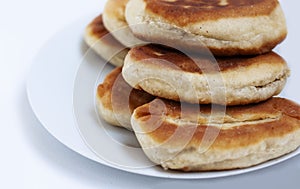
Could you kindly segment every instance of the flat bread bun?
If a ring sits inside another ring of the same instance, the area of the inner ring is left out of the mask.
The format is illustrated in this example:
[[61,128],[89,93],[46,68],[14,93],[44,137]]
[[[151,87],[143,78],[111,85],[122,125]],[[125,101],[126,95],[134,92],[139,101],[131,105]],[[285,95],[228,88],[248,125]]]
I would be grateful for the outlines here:
[[142,43],[142,41],[134,36],[132,32],[125,19],[125,8],[128,2],[128,0],[107,0],[106,4],[104,8],[103,17],[103,21],[105,26],[117,40],[121,42],[124,46],[129,47],[131,47]]
[[99,55],[104,59],[112,64],[116,66],[122,66],[126,55],[128,53],[129,49],[124,46],[117,41],[106,29],[103,24],[102,15],[100,15],[94,19],[86,28],[84,36],[85,41],[90,48],[91,48]]
[[119,126],[131,129],[130,119],[132,113],[134,109],[156,98],[145,92],[140,90],[134,89],[127,84],[124,80],[121,73],[122,69],[121,67],[116,67],[111,73],[107,75],[103,83],[99,85],[97,89],[96,100],[97,104],[98,112],[103,119],[112,125]]
[[207,104],[240,105],[260,102],[280,93],[285,85],[289,73],[289,69],[283,58],[273,52],[261,55],[254,56],[250,56],[214,58],[213,56],[188,56],[174,49],[156,45],[147,45],[138,47],[131,49],[125,59],[122,74],[126,82],[135,88],[143,90],[152,95],[172,100],[192,103]]
[[286,22],[280,3],[276,0],[202,0],[130,0],[126,7],[126,19],[134,35],[143,40],[193,51],[201,51],[207,47],[213,54],[221,56],[244,55],[251,55],[269,52],[278,44],[284,40],[287,34]]
[[150,160],[166,169],[170,169],[186,171],[200,171],[223,170],[242,168],[253,166],[281,156],[296,150],[300,145],[300,106],[290,100],[279,98],[272,98],[264,102],[252,105],[227,107],[224,115],[218,111],[212,114],[212,106],[204,105],[179,104],[178,102],[157,99],[136,109],[132,116],[131,123],[138,140],[147,156]]

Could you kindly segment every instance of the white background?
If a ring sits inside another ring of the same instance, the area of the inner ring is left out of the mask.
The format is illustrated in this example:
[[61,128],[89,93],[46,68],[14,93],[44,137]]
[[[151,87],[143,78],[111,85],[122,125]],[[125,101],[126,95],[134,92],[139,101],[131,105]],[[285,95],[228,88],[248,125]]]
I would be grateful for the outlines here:
[[[0,188],[37,189],[70,188],[74,189],[81,188],[141,188],[201,188],[205,187],[216,188],[253,188],[257,187],[278,188],[299,188],[300,182],[300,156],[272,167],[244,175],[218,179],[185,181],[153,178],[135,175],[106,167],[82,157],[58,142],[42,127],[33,114],[27,100],[26,91],[26,79],[29,72],[32,60],[44,43],[55,33],[69,24],[93,12],[102,11],[104,0],[28,0],[24,1],[16,0],[5,1],[0,0],[0,129]],[[299,1],[291,0],[286,0],[281,3],[285,10],[288,21],[290,33],[285,45],[293,45],[294,49],[290,51],[284,51],[283,55],[293,67],[299,73],[300,64],[298,58],[288,58],[297,56],[299,45]],[[291,92],[297,93],[295,100],[299,99],[299,89],[291,89],[287,84],[286,97]],[[289,78],[295,82],[300,82],[294,80],[300,76]]]

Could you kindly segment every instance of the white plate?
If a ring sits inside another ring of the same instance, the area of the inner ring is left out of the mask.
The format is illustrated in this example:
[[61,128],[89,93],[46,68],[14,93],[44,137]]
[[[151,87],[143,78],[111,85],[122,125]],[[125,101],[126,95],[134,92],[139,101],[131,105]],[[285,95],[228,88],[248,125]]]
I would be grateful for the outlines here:
[[[109,126],[100,120],[99,122],[95,107],[94,99],[96,86],[100,82],[108,71],[113,68],[110,66],[104,66],[104,61],[91,51],[86,54],[87,48],[82,39],[82,37],[85,25],[93,18],[88,17],[67,27],[54,36],[41,50],[34,61],[31,72],[28,79],[27,87],[28,97],[33,110],[37,117],[45,128],[58,140],[65,145],[83,156],[105,165],[115,168],[133,173],[157,177],[187,179],[214,178],[240,174],[268,167],[288,159],[300,153],[300,149],[288,155],[251,168],[237,170],[193,173],[185,173],[165,171],[156,166],[152,166],[139,148],[135,148],[139,145],[131,132],[121,129]],[[299,92],[296,81],[300,81],[299,71],[296,68],[296,58],[292,56],[296,49],[291,48],[291,45],[296,45],[298,43],[288,40],[277,49],[289,61],[291,61],[290,67],[294,72],[288,83],[286,88],[281,95],[299,102]],[[99,73],[104,67],[104,73]]]

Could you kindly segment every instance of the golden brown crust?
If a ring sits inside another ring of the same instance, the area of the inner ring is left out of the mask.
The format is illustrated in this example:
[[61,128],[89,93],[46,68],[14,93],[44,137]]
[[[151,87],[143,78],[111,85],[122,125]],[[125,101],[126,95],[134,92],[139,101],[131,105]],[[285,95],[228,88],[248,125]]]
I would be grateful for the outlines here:
[[151,95],[141,90],[134,89],[125,82],[123,78],[121,72],[123,67],[119,67],[114,69],[111,73],[107,75],[103,83],[98,86],[97,91],[97,95],[99,99],[100,97],[103,107],[111,111],[118,112],[127,112],[129,108],[130,113],[132,113],[134,109],[154,99],[155,98]]
[[[280,98],[271,98],[271,99],[262,103],[244,106],[229,107],[226,111],[225,119],[224,123],[234,123],[239,122],[240,125],[225,129],[221,129],[218,136],[210,148],[223,150],[235,148],[249,147],[265,140],[268,138],[280,138],[300,130],[300,106],[297,104],[289,100]],[[156,99],[150,103],[137,108],[134,115],[135,119],[140,123],[140,128],[146,133],[156,121],[161,121],[161,125],[152,132],[147,133],[148,136],[157,143],[161,144],[173,136],[175,132],[180,133],[184,136],[186,133],[193,132],[192,138],[185,148],[198,148],[208,126],[204,123],[198,124],[203,121],[199,120],[196,128],[191,124],[187,124],[177,125],[168,121],[168,119],[180,119],[181,113],[180,103],[178,103]],[[205,117],[210,111],[210,106],[201,106],[201,110],[196,113],[195,108],[191,106],[190,109],[184,108],[195,116]],[[185,138],[179,135],[176,135],[178,143]],[[235,120],[235,122],[226,120],[226,117]],[[216,127],[210,126],[210,129],[218,130]],[[162,102],[165,107],[162,107]],[[252,120],[254,123],[250,124]]]
[[103,23],[102,14],[101,14],[95,18],[88,26],[90,29],[90,33],[95,36],[95,37],[100,38],[104,36],[110,32],[105,28],[105,27]]
[[[284,65],[286,64],[285,60],[275,53],[271,52],[266,54],[255,56],[247,56],[225,57],[218,57],[215,59],[212,55],[208,55],[206,58],[202,58],[194,56],[189,57],[183,53],[171,48],[168,48],[164,46],[156,45],[149,45],[132,48],[129,53],[131,58],[137,62],[135,63],[144,63],[156,65],[160,67],[177,68],[181,70],[186,72],[197,73],[201,74],[203,70],[216,62],[217,62],[220,69],[220,71],[224,72],[229,70],[232,71],[238,68],[245,68],[257,65],[263,63],[270,64],[270,66],[280,65]],[[166,61],[172,64],[165,64]],[[194,60],[197,62],[195,64]]]
[[143,0],[146,4],[146,10],[169,21],[170,23],[174,23],[179,26],[185,26],[189,24],[194,23],[201,21],[206,21],[215,20],[223,18],[248,17],[254,17],[258,16],[267,15],[271,13],[277,6],[279,4],[277,0],[223,0],[170,0]]
[[[122,44],[113,37],[105,27],[103,21],[102,14],[101,14],[98,16],[88,25],[86,30],[87,30],[88,35],[98,40],[102,40],[100,41],[110,46],[118,47],[122,47]],[[125,47],[124,48],[125,50]]]

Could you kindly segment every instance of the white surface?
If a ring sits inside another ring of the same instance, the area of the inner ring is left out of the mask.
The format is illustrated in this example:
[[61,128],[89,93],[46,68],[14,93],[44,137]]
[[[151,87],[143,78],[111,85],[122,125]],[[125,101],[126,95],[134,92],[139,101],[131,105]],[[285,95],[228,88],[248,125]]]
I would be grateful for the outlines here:
[[[112,66],[104,62],[98,55],[88,48],[82,40],[84,26],[92,19],[88,15],[87,18],[83,18],[60,31],[47,42],[39,52],[34,61],[27,82],[27,90],[30,104],[38,119],[49,132],[58,140],[73,150],[86,157],[102,164],[129,172],[150,176],[158,177],[187,179],[204,178],[213,178],[241,174],[267,167],[279,163],[300,153],[300,149],[290,154],[254,167],[239,170],[189,173],[181,173],[164,170],[154,165],[148,160],[139,146],[132,132],[116,128],[106,124],[104,120],[98,120],[95,104],[95,95],[98,84],[103,82],[105,76],[112,70]],[[295,84],[292,88],[298,88]],[[52,91],[60,91],[56,93]],[[91,153],[92,150],[95,154]]]
[[[43,188],[47,189],[60,188],[138,188],[142,187],[147,188],[204,188],[208,187],[213,188],[257,188],[298,188],[300,183],[299,177],[300,173],[300,156],[284,163],[265,169],[248,174],[221,179],[188,181],[157,179],[130,174],[100,165],[78,155],[64,146],[51,136],[40,124],[36,119],[30,108],[26,97],[25,82],[33,58],[44,43],[55,33],[67,25],[92,12],[102,9],[103,1],[93,0],[78,1],[64,0],[40,1],[36,0],[18,1],[4,1],[0,0],[0,83],[1,89],[0,108],[1,122],[0,143],[1,150],[0,172],[0,188],[23,188],[27,189]],[[297,55],[298,55],[299,33],[298,15],[299,1],[285,0],[282,4],[286,12],[290,31],[288,39],[284,44],[292,48],[287,50],[280,48],[282,54],[292,66],[293,73],[299,70]],[[283,95],[296,94],[294,100],[299,101],[299,88],[294,89],[289,86],[300,81],[298,74],[293,74],[286,89]]]

